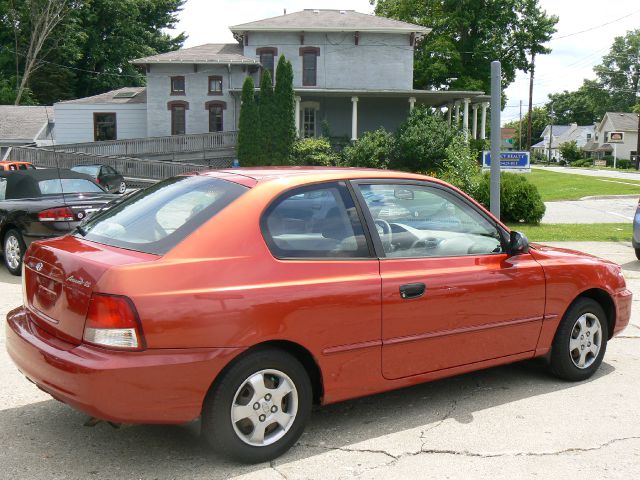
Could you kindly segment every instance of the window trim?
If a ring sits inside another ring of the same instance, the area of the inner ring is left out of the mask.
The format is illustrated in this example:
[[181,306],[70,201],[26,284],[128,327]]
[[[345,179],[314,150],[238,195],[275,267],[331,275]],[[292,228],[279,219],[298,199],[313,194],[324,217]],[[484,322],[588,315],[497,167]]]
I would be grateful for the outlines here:
[[[170,95],[177,96],[185,96],[186,94],[186,81],[185,76],[181,75],[179,76],[171,76],[170,79]],[[178,90],[174,90],[173,85],[174,79],[182,79],[182,80],[184,84],[184,90],[180,91]]]
[[[215,96],[221,96],[223,95],[224,83],[223,76],[221,75],[210,75],[208,78],[208,95]],[[219,80],[220,82],[220,91],[211,90],[211,81],[213,80]]]
[[258,57],[260,64],[260,79],[262,79],[262,75],[265,70],[264,66],[262,64],[262,55],[267,54],[272,55],[273,61],[273,71],[269,69],[271,75],[272,83],[275,83],[275,76],[277,64],[276,58],[278,55],[278,49],[275,47],[261,47],[256,49],[256,54]]
[[[381,261],[388,260],[394,261],[403,260],[413,260],[420,259],[424,260],[449,258],[448,259],[462,258],[460,256],[438,257],[426,257],[422,256],[414,257],[387,257],[376,229],[374,221],[359,187],[361,185],[383,185],[387,184],[410,185],[439,189],[455,197],[470,207],[488,221],[497,230],[501,237],[501,244],[504,251],[499,255],[510,255],[507,253],[510,240],[510,233],[501,223],[491,216],[474,201],[470,201],[470,198],[459,192],[440,183],[419,180],[405,179],[378,179],[357,179],[348,181],[353,193],[359,204],[366,222],[366,225],[372,240],[377,258]],[[497,255],[499,254],[483,254],[475,256]],[[376,232],[375,236],[372,232]]]
[[[213,100],[205,103],[205,109],[208,113],[209,129],[209,133],[218,133],[224,131],[224,110],[226,110],[227,106],[226,102],[222,101]],[[217,107],[221,108],[222,112],[222,130],[218,131],[211,131],[211,107]]]
[[173,120],[174,110],[175,107],[184,107],[184,134],[186,134],[187,126],[187,115],[186,113],[189,109],[189,102],[181,100],[175,100],[167,102],[167,109],[171,112],[170,123],[171,131],[171,135],[183,135],[178,133],[174,133],[174,124]]
[[[261,213],[259,223],[262,238],[273,258],[283,261],[303,261],[324,262],[329,261],[333,262],[338,261],[366,261],[377,260],[373,241],[365,220],[362,209],[354,195],[354,191],[346,180],[321,181],[292,187],[280,192],[273,198],[269,202]],[[352,201],[357,213],[359,221],[361,225],[365,239],[368,256],[362,257],[290,257],[277,255],[278,248],[269,232],[267,224],[267,218],[272,211],[276,208],[283,198],[291,196],[294,191],[299,194],[318,189],[319,188],[337,188],[343,199],[345,195]]]
[[118,135],[117,126],[117,113],[115,112],[93,112],[93,127],[94,141],[111,141],[109,140],[99,140],[97,139],[96,122],[96,117],[99,115],[113,115],[114,119],[114,124],[115,138],[110,140],[117,140]]
[[[318,80],[318,63],[317,59],[320,55],[320,47],[299,47],[299,56],[301,57],[302,71],[302,86],[317,86]],[[305,78],[304,71],[305,73],[304,64],[304,58],[305,54],[315,54],[316,58],[315,71],[315,82],[311,83],[305,82]]]

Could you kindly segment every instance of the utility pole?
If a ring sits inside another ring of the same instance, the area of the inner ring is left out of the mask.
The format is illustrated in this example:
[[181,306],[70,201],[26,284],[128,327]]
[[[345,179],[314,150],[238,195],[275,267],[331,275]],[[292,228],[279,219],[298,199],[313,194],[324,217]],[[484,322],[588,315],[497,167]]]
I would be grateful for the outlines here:
[[518,128],[519,126],[518,135],[518,150],[522,150],[522,100],[520,100],[519,103],[519,121]]
[[527,146],[527,150],[531,150],[532,142],[532,124],[533,92],[534,75],[535,67],[535,52],[533,52],[532,55],[530,75],[529,99],[528,114],[528,119]]
[[548,161],[550,165],[552,158],[552,153],[553,131],[554,115],[553,108],[553,103],[551,103],[550,118],[550,123],[549,142]]
[[493,61],[491,64],[491,135],[490,148],[491,152],[490,177],[490,211],[496,218],[500,219],[500,181],[501,159],[500,151],[501,145],[501,134],[500,130],[501,126],[501,84],[501,65],[500,61]]

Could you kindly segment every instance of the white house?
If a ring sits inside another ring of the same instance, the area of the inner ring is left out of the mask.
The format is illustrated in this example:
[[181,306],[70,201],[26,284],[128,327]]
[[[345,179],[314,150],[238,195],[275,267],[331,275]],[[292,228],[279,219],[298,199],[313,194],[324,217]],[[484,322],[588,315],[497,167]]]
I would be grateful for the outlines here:
[[[634,113],[614,112],[607,112],[596,128],[594,142],[586,150],[593,154],[598,158],[602,158],[605,155],[613,155],[618,159],[630,159],[636,155],[638,135],[638,114]],[[612,132],[621,133],[622,139],[615,142],[611,135]]]
[[319,136],[327,127],[331,136],[355,140],[364,132],[383,127],[393,131],[405,120],[411,109],[420,104],[448,109],[448,118],[475,136],[484,138],[488,97],[478,91],[442,91],[413,89],[413,69],[414,49],[417,39],[429,32],[428,28],[383,17],[359,13],[352,10],[306,10],[230,27],[237,42],[229,44],[208,44],[133,60],[147,73],[146,97],[141,90],[132,98],[122,98],[123,93],[137,89],[125,89],[88,98],[55,104],[59,143],[203,133],[238,130],[241,88],[246,77],[251,75],[257,87],[263,71],[274,72],[279,59],[283,55],[293,64],[296,101],[295,125],[301,137]]
[[545,158],[549,158],[550,136],[552,136],[551,145],[551,158],[557,161],[563,159],[560,150],[560,146],[565,143],[575,141],[578,148],[584,148],[593,138],[595,129],[594,125],[584,126],[579,126],[575,123],[568,125],[547,125],[541,135],[544,139],[531,147],[533,151],[543,154]]

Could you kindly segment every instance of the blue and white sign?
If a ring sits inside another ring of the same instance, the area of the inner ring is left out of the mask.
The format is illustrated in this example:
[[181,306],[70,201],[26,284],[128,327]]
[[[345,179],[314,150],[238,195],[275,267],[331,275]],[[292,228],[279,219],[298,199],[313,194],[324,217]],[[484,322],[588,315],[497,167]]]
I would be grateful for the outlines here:
[[[521,171],[530,171],[530,152],[504,151],[501,154],[500,164],[502,170]],[[491,162],[491,156],[490,151],[483,151],[483,168],[487,169],[490,168]]]

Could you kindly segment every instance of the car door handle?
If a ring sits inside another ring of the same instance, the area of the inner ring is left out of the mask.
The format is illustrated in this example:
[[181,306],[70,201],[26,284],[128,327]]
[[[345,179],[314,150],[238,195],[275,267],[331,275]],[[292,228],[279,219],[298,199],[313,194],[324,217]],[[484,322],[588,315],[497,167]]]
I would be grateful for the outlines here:
[[421,297],[425,293],[426,289],[426,285],[423,283],[410,283],[412,284],[407,284],[399,286],[400,296],[404,299],[409,299]]

